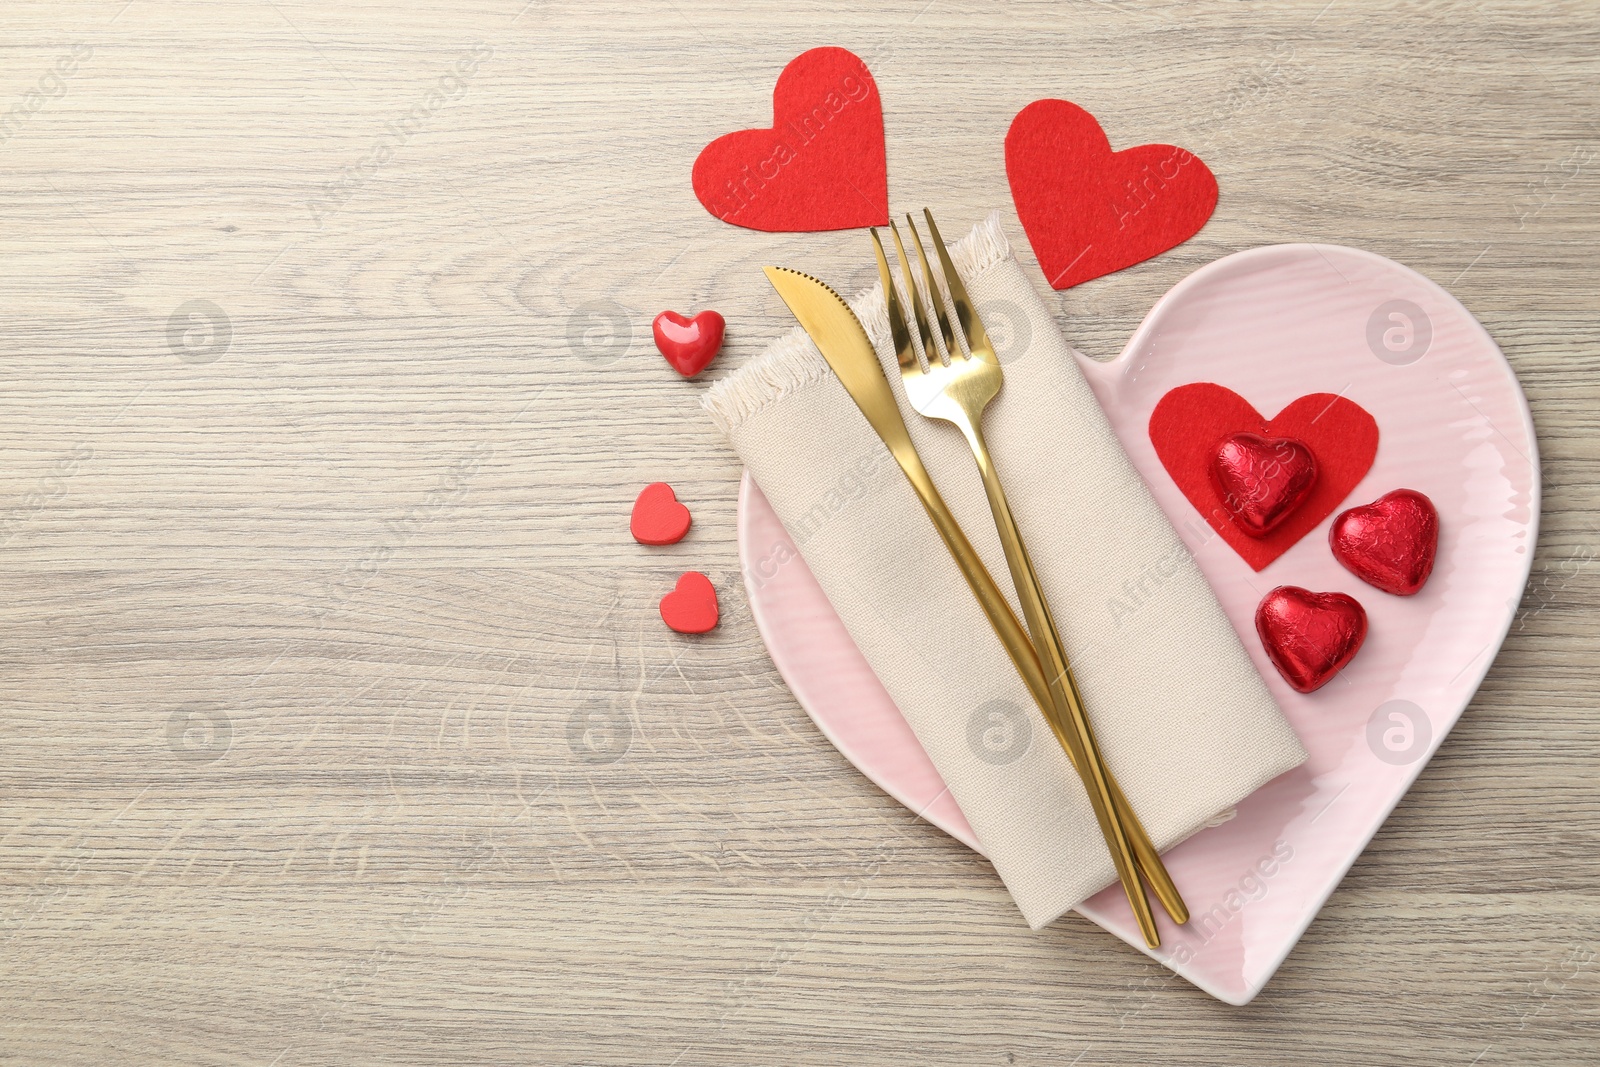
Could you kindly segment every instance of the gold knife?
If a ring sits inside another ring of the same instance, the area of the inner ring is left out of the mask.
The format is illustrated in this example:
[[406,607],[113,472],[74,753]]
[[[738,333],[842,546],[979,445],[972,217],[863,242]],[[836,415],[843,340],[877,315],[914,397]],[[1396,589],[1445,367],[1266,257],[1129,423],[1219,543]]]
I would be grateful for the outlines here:
[[[1054,703],[1046,677],[1030,638],[938,492],[911,441],[891,387],[868,337],[846,302],[827,285],[812,277],[786,268],[766,267],[764,272],[901,467],[937,529],[1056,736],[1082,774],[1083,769],[1072,738],[1054,713]],[[1188,921],[1188,910],[1144,829],[1114,779],[1107,782],[1136,864],[1145,875],[1170,916],[1180,925]],[[1128,894],[1147,944],[1159,946],[1159,937],[1141,892]]]

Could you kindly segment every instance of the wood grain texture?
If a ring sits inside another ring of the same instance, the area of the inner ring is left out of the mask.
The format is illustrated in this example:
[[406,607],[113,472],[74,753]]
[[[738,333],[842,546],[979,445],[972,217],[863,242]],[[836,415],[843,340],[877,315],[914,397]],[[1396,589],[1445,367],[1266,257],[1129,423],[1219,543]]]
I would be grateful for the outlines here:
[[[1594,701],[1600,591],[1600,33],[1592,3],[1037,3],[577,4],[558,0],[157,2],[12,0],[0,14],[0,367],[0,686],[0,1062],[20,1064],[1159,1064],[1593,1064],[1600,1041],[1600,727]],[[1302,239],[1357,245],[1410,264],[1454,291],[1501,343],[1529,392],[1544,460],[1545,516],[1534,576],[1513,631],[1471,708],[1265,993],[1245,1010],[1220,1005],[1077,917],[1030,934],[986,865],[879,793],[826,744],[780,683],[742,602],[733,529],[738,463],[696,408],[701,393],[787,326],[756,268],[768,260],[801,264],[850,288],[873,276],[857,234],[765,235],[716,223],[689,193],[691,160],[715,134],[765,121],[775,73],[800,50],[847,45],[870,62],[885,98],[892,204],[935,204],[950,226],[1000,205],[1015,240],[1000,145],[1012,114],[1038,96],[1069,97],[1100,116],[1116,145],[1171,140],[1203,155],[1223,189],[1218,213],[1197,238],[1158,259],[1058,296],[1062,325],[1083,351],[1111,356],[1161,292],[1200,264],[1252,245]],[[728,347],[703,381],[679,381],[651,349],[654,311],[707,306],[728,316]],[[698,641],[665,632],[654,602],[686,566],[707,571],[723,593],[723,626]],[[684,543],[646,551],[626,531],[633,493],[668,478],[696,517]]]

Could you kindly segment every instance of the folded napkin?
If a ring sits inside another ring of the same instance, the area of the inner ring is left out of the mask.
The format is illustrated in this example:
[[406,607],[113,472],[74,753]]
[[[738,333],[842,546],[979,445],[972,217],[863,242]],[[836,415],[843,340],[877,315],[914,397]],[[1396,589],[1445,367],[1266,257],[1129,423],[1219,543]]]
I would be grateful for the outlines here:
[[[1057,622],[1108,765],[1160,850],[1177,843],[1268,781],[1305,761],[1305,752],[1272,700],[1209,586],[1117,441],[1048,309],[1010,251],[996,212],[951,251],[1005,368],[1005,385],[984,416],[989,446]],[[908,483],[810,340],[798,327],[709,391],[704,404],[759,484],[854,640],[929,754],[1030,926],[1037,929],[1115,879],[1115,870],[1079,777],[1050,730]],[[894,385],[913,440],[953,513],[1022,617],[972,456],[955,427],[923,418],[904,401],[880,285],[852,302]]]

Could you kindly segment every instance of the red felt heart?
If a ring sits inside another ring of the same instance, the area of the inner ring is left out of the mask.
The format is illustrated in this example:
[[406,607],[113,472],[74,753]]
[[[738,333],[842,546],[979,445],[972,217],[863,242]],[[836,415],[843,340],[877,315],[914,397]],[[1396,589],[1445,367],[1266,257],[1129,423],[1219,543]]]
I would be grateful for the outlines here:
[[1401,597],[1417,593],[1431,576],[1438,542],[1439,522],[1437,510],[1425,495],[1409,488],[1390,492],[1372,503],[1346,510],[1337,517],[1329,530],[1330,548],[1340,563],[1363,580],[1384,591]]
[[657,348],[670,364],[683,376],[692,377],[705,368],[720,351],[725,329],[725,320],[718,312],[710,310],[701,311],[691,319],[671,310],[659,313],[653,321],[653,334]]
[[1321,687],[1356,655],[1367,633],[1367,616],[1358,601],[1342,592],[1314,593],[1300,587],[1282,586],[1272,590],[1262,599],[1255,616],[1257,632],[1271,661],[1288,683],[1300,693],[1309,693]]
[[877,86],[863,61],[844,48],[824,47],[801,53],[783,69],[773,93],[774,119],[772,128],[742,130],[721,136],[704,148],[693,165],[692,182],[697,197],[710,213],[724,221],[752,229],[776,232],[822,231],[887,224],[889,216],[885,148],[881,104]]
[[691,525],[690,511],[678,501],[671,486],[663,481],[646,486],[639,494],[633,506],[630,522],[631,533],[635,540],[646,545],[668,545],[676,543],[684,537]]
[[673,591],[662,598],[659,607],[661,617],[668,627],[680,633],[689,634],[705,633],[715,627],[719,620],[719,608],[715,590],[709,579],[703,573],[691,571],[680,576]]
[[1163,144],[1143,145],[1112,153],[1108,138],[1092,114],[1068,101],[1048,99],[1033,102],[1015,116],[1005,140],[1006,170],[1018,216],[1050,285],[1057,290],[1131,266],[1176,246],[1197,233],[1214,211],[1218,194],[1216,180],[1204,163],[1185,149]]
[[[1150,415],[1149,434],[1160,461],[1186,497],[1224,539],[1256,571],[1263,569],[1334,511],[1370,468],[1378,446],[1378,426],[1369,413],[1353,401],[1327,393],[1310,394],[1294,400],[1269,422],[1237,393],[1213,383],[1201,382],[1178,387],[1165,394]],[[1292,438],[1304,444],[1317,458],[1318,476],[1308,496],[1281,524],[1260,538],[1247,535],[1217,487],[1211,468],[1217,442],[1229,434],[1245,432],[1271,438]]]
[[1242,529],[1252,537],[1260,538],[1280,526],[1309,495],[1317,479],[1317,466],[1313,454],[1303,443],[1292,438],[1267,438],[1253,433],[1241,432],[1224,437],[1218,444],[1213,458],[1212,471],[1220,496]]

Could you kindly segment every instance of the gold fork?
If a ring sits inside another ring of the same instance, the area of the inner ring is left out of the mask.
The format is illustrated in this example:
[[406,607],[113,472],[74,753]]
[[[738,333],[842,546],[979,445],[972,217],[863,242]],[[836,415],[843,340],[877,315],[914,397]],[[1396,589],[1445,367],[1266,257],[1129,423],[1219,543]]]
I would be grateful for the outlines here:
[[1181,925],[1188,920],[1187,910],[1162,861],[1102,759],[1058,631],[989,454],[981,426],[982,413],[1002,386],[1003,371],[930,214],[924,213],[966,347],[959,347],[913,218],[906,216],[948,365],[941,358],[897,228],[890,226],[927,367],[919,361],[877,230],[872,235],[886,299],[891,334],[908,400],[924,416],[950,422],[961,430],[974,454],[1036,653],[1049,687],[1048,719],[1079,772],[1141,931],[1150,945],[1160,942],[1139,875],[1141,867],[1168,913]]

